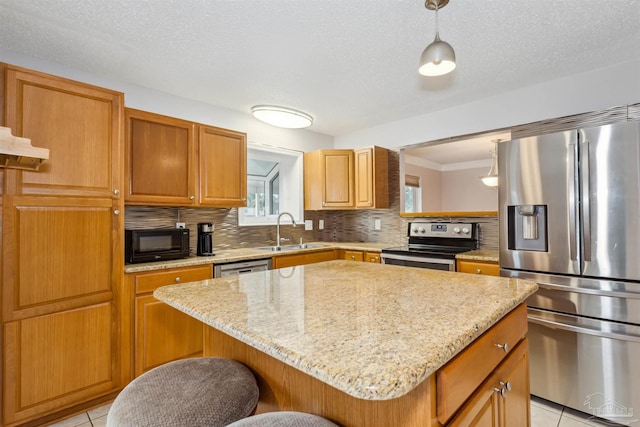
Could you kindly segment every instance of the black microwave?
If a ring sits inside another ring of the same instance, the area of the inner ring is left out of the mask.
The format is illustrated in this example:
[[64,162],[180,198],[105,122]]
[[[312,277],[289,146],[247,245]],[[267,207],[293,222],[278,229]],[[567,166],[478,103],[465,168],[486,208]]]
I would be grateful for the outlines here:
[[170,260],[189,257],[189,229],[183,228],[167,228],[165,229],[153,229],[125,230],[125,263],[137,263]]

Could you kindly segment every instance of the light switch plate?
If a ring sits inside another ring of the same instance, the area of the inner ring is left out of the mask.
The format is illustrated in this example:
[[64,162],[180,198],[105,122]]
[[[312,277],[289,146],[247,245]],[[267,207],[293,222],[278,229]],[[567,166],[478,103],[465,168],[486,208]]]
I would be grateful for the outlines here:
[[305,220],[305,231],[312,230],[313,230],[313,220]]
[[186,223],[182,222],[177,222],[176,224],[176,228],[182,228],[182,229],[186,228]]
[[381,220],[379,219],[375,219],[374,222],[374,230],[381,230]]
[[324,219],[323,221],[322,219],[318,221],[318,228],[319,230],[323,230],[324,228]]

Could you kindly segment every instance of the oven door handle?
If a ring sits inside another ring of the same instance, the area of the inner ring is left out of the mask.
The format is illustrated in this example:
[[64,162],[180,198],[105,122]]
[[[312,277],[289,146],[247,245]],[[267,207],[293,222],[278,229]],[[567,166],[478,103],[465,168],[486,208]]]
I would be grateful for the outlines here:
[[402,255],[388,254],[382,253],[381,256],[383,262],[385,258],[406,261],[413,261],[417,262],[438,264],[453,265],[455,260],[440,259],[436,258],[422,257],[410,256]]

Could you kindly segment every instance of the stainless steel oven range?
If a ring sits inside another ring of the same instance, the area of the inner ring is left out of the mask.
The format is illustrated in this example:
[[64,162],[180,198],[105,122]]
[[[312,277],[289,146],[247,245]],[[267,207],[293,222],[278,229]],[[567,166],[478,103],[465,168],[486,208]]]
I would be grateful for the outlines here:
[[408,245],[404,246],[382,249],[381,254],[382,263],[395,265],[451,271],[456,271],[455,256],[456,254],[477,249],[479,244],[479,225],[475,223],[449,223],[416,221],[408,223]]

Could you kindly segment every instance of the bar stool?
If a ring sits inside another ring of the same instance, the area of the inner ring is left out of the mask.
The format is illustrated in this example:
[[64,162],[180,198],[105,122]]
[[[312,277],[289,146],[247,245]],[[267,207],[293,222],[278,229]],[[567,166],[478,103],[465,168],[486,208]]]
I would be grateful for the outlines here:
[[246,366],[230,359],[208,357],[179,360],[162,365],[145,373],[126,386],[114,401],[108,413],[107,420],[107,427],[121,427],[126,426],[139,427],[176,426],[205,427],[225,426],[255,413],[259,395],[258,387],[254,376]]
[[228,425],[228,427],[338,427],[338,425],[324,418],[314,415],[306,413],[286,411],[265,413],[248,417],[235,422]]

